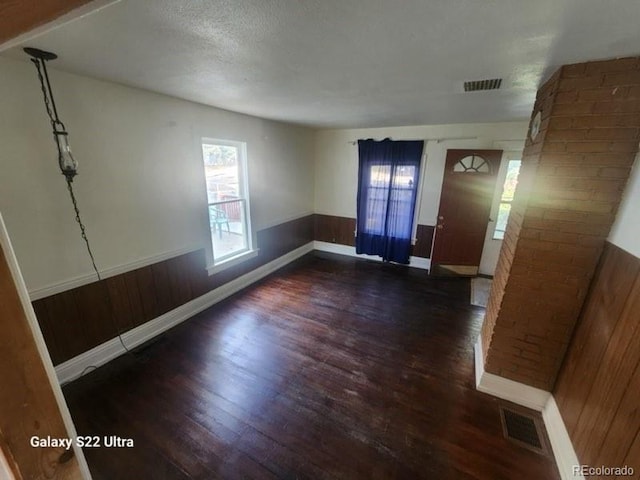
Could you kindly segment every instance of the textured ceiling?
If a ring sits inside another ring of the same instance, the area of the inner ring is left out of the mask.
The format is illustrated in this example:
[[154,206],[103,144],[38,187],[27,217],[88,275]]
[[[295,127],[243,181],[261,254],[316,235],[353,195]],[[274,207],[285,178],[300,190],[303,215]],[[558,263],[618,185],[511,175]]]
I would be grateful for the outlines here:
[[[51,67],[91,76],[261,117],[320,127],[355,127],[504,121],[528,119],[538,85],[559,65],[581,61],[640,54],[640,2],[636,0],[403,0],[395,2],[387,0],[123,0],[45,33],[23,44],[53,51],[60,56]],[[504,78],[500,91],[463,93],[462,81],[498,77]],[[20,46],[2,54],[26,60]]]

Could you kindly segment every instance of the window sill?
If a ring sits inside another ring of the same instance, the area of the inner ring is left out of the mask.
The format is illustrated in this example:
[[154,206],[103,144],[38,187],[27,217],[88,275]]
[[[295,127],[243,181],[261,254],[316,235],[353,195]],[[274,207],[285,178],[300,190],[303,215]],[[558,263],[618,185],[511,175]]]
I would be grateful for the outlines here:
[[209,276],[223,271],[229,268],[237,265],[257,256],[259,252],[259,249],[254,249],[242,253],[224,260],[219,263],[213,265],[207,266],[207,271]]

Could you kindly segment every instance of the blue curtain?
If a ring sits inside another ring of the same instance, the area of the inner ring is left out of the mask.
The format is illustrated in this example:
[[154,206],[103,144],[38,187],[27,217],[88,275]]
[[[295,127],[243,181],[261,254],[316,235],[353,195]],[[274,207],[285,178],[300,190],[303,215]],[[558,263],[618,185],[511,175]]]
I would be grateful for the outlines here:
[[369,140],[358,140],[359,158],[359,173],[357,199],[357,219],[356,252],[380,256],[386,261],[408,264],[411,246],[411,239],[421,160],[424,141],[393,141],[389,139],[379,141]]

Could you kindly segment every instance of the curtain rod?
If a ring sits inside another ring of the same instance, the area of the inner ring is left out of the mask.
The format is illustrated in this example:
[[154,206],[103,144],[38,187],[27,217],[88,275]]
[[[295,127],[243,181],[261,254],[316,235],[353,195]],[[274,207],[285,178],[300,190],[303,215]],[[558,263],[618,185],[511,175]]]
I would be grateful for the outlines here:
[[[459,140],[467,140],[478,139],[478,136],[471,136],[467,137],[451,137],[429,138],[422,139],[426,142],[431,141],[435,141],[439,143],[446,141]],[[526,138],[512,138],[508,139],[499,139],[493,140],[494,143],[499,142],[522,142],[526,141]],[[356,145],[358,140],[352,140],[347,142],[352,145]]]
[[[436,143],[439,143],[447,141],[458,140],[472,140],[480,138],[477,136],[467,136],[461,137],[463,136],[459,137],[447,137],[429,138],[425,138],[421,139],[427,142],[432,141],[436,141]],[[357,144],[357,140],[353,140],[346,142],[352,145],[356,145]]]

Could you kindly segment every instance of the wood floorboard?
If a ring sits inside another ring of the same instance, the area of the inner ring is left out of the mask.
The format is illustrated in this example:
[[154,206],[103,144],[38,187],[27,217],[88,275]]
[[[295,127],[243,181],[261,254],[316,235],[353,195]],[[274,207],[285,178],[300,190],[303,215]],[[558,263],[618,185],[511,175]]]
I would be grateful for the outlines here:
[[64,387],[64,392],[80,435],[117,435],[134,440],[135,448],[84,448],[94,478],[223,479],[558,479],[554,461],[503,439],[497,399],[475,391],[473,346],[479,332],[485,309],[469,305],[469,279],[430,278],[422,271],[314,252],[178,326],[134,354],[124,356]]

